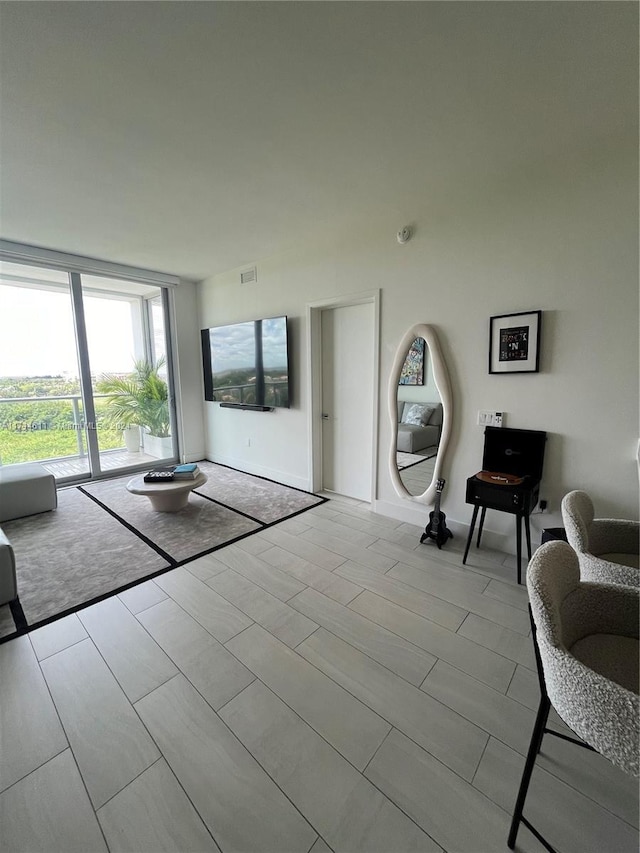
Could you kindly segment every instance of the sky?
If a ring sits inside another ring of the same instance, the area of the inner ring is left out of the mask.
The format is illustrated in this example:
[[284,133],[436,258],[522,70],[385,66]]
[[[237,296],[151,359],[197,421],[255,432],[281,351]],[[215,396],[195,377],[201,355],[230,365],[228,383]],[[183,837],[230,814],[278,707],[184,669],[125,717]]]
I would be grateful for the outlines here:
[[[255,366],[254,321],[210,329],[213,371],[219,373],[234,368],[250,367]],[[287,365],[285,318],[262,319],[263,357],[264,368],[283,367]]]
[[[3,284],[0,288],[0,316],[2,331],[0,335],[0,376],[50,375],[67,374],[78,377],[78,365],[75,347],[75,337],[69,293],[10,286]],[[129,302],[85,296],[84,303],[92,375],[107,372],[121,373],[132,371],[134,358],[134,338]]]
[[[79,376],[70,295],[68,291],[37,287],[13,286],[5,281],[0,281],[0,319],[3,325],[0,340],[0,377],[60,375]],[[129,300],[94,297],[85,291],[84,304],[91,372],[94,376],[104,373],[124,373],[132,370],[135,357],[134,321]],[[233,368],[253,366],[255,362],[254,347],[254,321],[212,329],[212,351],[215,361],[215,370],[221,372]],[[264,367],[283,367],[287,364],[286,343],[286,318],[265,318],[262,323]]]

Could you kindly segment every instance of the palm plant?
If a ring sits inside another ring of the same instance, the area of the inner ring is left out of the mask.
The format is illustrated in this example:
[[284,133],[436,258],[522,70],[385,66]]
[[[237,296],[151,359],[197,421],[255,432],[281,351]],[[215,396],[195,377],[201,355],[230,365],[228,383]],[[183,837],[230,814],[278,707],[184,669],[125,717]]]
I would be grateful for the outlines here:
[[134,371],[125,377],[109,374],[103,374],[96,383],[96,392],[107,395],[106,402],[105,420],[107,424],[122,429],[133,426],[144,427],[152,436],[165,437],[170,435],[170,421],[167,382],[158,374],[165,361],[162,357],[154,364],[144,359],[134,361]]

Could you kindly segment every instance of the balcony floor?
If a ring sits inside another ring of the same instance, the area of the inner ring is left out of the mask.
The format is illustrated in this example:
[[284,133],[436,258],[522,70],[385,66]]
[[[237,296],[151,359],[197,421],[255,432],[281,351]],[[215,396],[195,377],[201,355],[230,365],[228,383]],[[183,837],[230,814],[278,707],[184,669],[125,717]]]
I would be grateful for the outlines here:
[[[102,472],[111,471],[115,473],[119,470],[147,463],[151,468],[158,463],[158,459],[141,451],[137,452],[130,452],[123,449],[100,452],[100,463]],[[89,473],[89,467],[88,458],[76,456],[57,460],[48,460],[40,463],[58,479],[73,477],[81,477]]]

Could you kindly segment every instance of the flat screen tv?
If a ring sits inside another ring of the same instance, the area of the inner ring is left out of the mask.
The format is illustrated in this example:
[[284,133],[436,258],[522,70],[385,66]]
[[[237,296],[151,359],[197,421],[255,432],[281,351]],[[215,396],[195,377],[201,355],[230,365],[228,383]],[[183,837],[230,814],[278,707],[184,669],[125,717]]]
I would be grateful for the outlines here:
[[226,406],[267,409],[290,406],[287,316],[282,316],[209,328],[201,331],[205,392],[205,400],[221,403]]

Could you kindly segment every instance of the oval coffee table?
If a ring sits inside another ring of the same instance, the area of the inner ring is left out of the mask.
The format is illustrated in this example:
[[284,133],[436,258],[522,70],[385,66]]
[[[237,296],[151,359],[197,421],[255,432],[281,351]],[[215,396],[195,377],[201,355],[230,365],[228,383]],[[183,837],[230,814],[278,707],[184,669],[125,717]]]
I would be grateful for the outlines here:
[[208,478],[204,473],[200,472],[194,479],[185,480],[181,479],[158,483],[144,482],[144,475],[139,475],[128,482],[126,487],[129,492],[136,495],[142,495],[148,497],[154,510],[158,512],[176,512],[187,506],[190,492],[206,483]]

